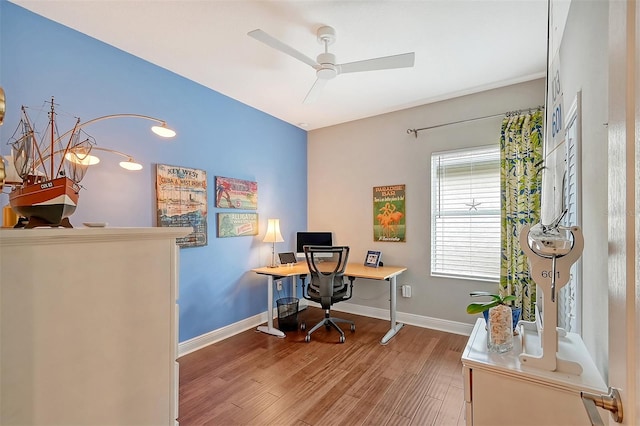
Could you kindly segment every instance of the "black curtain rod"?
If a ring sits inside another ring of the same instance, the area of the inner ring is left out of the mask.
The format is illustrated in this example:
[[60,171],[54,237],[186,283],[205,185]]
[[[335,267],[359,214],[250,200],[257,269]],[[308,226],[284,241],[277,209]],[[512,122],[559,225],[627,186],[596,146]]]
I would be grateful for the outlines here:
[[418,135],[418,132],[431,129],[467,122],[497,117],[502,116],[511,117],[509,116],[519,115],[525,112],[530,113],[538,109],[544,109],[544,106],[537,106],[539,107],[518,110],[514,111],[510,111],[505,113],[496,114],[473,118],[452,122],[440,124],[422,128],[416,129],[407,129],[407,134],[414,134],[416,139]]

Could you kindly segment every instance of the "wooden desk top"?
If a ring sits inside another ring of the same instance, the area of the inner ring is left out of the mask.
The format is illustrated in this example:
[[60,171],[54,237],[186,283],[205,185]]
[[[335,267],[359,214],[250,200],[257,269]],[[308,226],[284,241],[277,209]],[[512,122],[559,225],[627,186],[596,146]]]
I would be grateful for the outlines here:
[[[345,271],[345,275],[354,277],[381,280],[385,280],[402,273],[408,269],[402,266],[381,266],[376,268],[364,266],[363,264],[352,263],[348,263]],[[273,268],[267,267],[255,268],[251,270],[259,274],[277,276],[283,277],[308,274],[309,270],[306,262],[299,262],[291,266],[281,265]],[[329,267],[333,262],[326,262]]]
[[282,265],[275,267],[265,267],[255,268],[251,270],[259,274],[267,275],[280,276],[282,277],[307,274],[309,273],[309,271],[306,263],[302,262],[299,262],[290,266],[286,265]]

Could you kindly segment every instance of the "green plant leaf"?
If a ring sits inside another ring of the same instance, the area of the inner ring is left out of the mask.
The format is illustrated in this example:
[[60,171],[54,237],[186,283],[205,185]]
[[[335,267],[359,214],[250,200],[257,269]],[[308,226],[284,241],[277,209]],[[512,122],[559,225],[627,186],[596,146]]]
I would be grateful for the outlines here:
[[480,313],[500,304],[510,304],[508,303],[516,300],[516,297],[514,295],[510,295],[503,297],[498,294],[495,294],[484,291],[474,291],[469,294],[473,297],[486,296],[491,298],[491,300],[486,302],[476,302],[472,303],[467,306],[466,310],[468,314],[475,314]]
[[502,303],[505,304],[509,302],[515,301],[516,299],[517,298],[513,295],[507,295],[509,296],[505,296],[502,300]]
[[485,291],[474,291],[470,293],[470,296],[474,297],[479,296],[492,296],[495,294]]
[[489,302],[479,303],[475,302],[468,305],[465,311],[469,314],[475,314],[480,313],[491,308],[500,304],[497,300],[493,300]]
[[475,297],[479,297],[484,296],[491,297],[493,301],[499,301],[501,300],[501,296],[497,294],[490,293],[485,291],[475,291],[470,293],[470,296]]

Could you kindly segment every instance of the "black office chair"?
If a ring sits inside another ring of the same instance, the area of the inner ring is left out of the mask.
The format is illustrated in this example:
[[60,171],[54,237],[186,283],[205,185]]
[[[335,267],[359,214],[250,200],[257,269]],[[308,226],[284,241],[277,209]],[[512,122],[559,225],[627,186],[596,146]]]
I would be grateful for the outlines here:
[[[325,311],[324,319],[314,326],[305,337],[306,342],[311,341],[311,334],[323,325],[328,329],[335,328],[340,334],[340,343],[344,343],[345,339],[344,333],[337,324],[338,322],[350,324],[351,332],[355,331],[355,325],[353,321],[332,317],[330,311],[331,304],[351,299],[354,277],[348,277],[349,283],[345,282],[344,276],[349,254],[349,246],[304,246],[304,251],[309,270],[310,280],[306,286],[302,276],[303,298],[319,303]],[[306,326],[302,321],[300,329],[305,330]],[[332,257],[327,260],[327,256]]]

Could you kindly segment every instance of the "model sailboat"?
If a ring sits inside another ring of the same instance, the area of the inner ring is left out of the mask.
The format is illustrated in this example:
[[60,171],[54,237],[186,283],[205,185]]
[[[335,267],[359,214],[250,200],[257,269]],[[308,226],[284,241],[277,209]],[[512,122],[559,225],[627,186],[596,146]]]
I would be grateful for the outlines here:
[[57,134],[55,104],[51,98],[48,124],[39,141],[24,106],[22,108],[22,118],[10,144],[13,149],[13,159],[15,168],[22,181],[14,186],[9,195],[10,205],[19,215],[28,219],[26,227],[31,228],[38,226],[55,226],[72,227],[68,219],[76,209],[81,188],[79,184],[86,172],[87,166],[81,160],[89,154],[94,143],[91,137],[81,138],[82,131],[79,127],[80,119],[78,118],[73,129],[65,134],[69,138],[65,141]]
[[[12,147],[13,161],[16,176],[13,180],[7,179],[6,184],[14,188],[9,194],[10,207],[19,215],[29,220],[26,227],[31,228],[38,226],[71,227],[68,217],[75,212],[78,202],[81,181],[85,176],[88,166],[99,163],[99,158],[89,154],[93,150],[105,151],[128,159],[120,162],[120,167],[132,171],[143,169],[142,165],[134,161],[133,157],[120,151],[96,146],[95,139],[84,132],[83,127],[99,121],[116,118],[131,118],[148,120],[158,123],[150,128],[157,135],[163,138],[173,138],[177,133],[168,127],[164,120],[140,114],[124,113],[101,116],[82,123],[78,117],[73,127],[58,137],[55,104],[52,97],[48,114],[48,125],[41,135],[34,130],[33,123],[27,114],[27,110],[23,105],[21,120],[9,143]],[[0,190],[3,185],[0,178]]]

